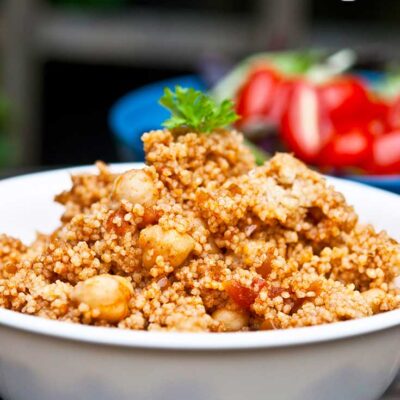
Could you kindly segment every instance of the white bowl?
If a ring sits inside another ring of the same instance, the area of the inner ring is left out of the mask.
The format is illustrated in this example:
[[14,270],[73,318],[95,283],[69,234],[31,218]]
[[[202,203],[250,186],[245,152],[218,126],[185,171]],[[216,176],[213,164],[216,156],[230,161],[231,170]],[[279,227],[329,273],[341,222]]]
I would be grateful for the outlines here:
[[[245,399],[366,400],[377,399],[389,386],[400,366],[400,309],[368,318],[314,327],[278,331],[214,334],[167,333],[128,331],[71,324],[24,315],[7,310],[0,310],[0,393],[5,400],[68,400],[74,399],[103,400],[241,400]],[[54,194],[69,186],[69,172],[93,170],[90,166],[77,169],[61,170],[31,175],[0,181],[0,230],[28,241],[33,239],[35,231],[49,232],[56,227],[62,208],[51,201]],[[378,229],[385,229],[395,238],[400,239],[400,196],[347,181],[330,179],[335,186],[346,195],[349,202],[355,205],[363,221],[373,223]],[[141,165],[126,164],[113,166],[119,171]]]

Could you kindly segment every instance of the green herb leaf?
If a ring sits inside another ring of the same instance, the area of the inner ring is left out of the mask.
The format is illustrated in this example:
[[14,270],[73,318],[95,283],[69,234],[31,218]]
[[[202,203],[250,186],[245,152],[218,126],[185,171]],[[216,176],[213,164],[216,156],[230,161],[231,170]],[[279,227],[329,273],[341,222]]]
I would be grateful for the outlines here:
[[185,127],[197,132],[208,133],[212,132],[214,129],[224,127],[236,121],[239,117],[235,112],[233,102],[229,100],[225,100],[218,104],[210,97],[203,93],[192,88],[183,88],[177,85],[174,92],[167,88],[164,89],[164,93],[159,102],[162,106],[168,109],[171,113],[171,117],[163,123],[163,126],[170,129]]

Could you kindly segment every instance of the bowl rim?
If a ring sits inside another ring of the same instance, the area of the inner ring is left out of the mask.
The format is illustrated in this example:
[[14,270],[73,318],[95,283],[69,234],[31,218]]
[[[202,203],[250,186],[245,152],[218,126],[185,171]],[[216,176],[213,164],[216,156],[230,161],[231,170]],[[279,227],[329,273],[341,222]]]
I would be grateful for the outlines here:
[[[132,348],[195,351],[200,350],[238,350],[287,347],[332,341],[365,335],[400,326],[400,309],[358,319],[315,326],[268,331],[225,333],[200,333],[178,332],[143,331],[127,330],[115,328],[90,326],[81,324],[47,319],[0,308],[0,326],[40,335],[61,339],[100,345],[105,345]],[[95,170],[95,166],[81,166],[69,168],[63,168],[19,176],[0,180],[0,184],[13,182],[36,176],[53,175],[86,171],[91,172]],[[344,184],[354,186],[399,200],[398,195],[357,182],[338,178],[326,177],[331,182],[340,181]],[[122,171],[126,169],[143,167],[143,163],[121,163],[110,165],[111,169]]]
[[233,350],[264,349],[289,347],[321,343],[356,337],[373,333],[397,327],[400,329],[400,309],[358,319],[308,327],[266,331],[226,333],[202,333],[180,332],[140,331],[106,327],[99,327],[47,319],[41,317],[28,315],[5,309],[0,309],[0,326],[11,328],[17,330],[54,338],[97,345],[104,345],[131,348],[195,351],[204,350],[212,351]]

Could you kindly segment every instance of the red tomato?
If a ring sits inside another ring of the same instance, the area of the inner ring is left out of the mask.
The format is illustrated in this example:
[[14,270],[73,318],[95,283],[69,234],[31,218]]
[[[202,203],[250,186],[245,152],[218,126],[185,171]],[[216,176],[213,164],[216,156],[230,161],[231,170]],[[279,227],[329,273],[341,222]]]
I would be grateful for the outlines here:
[[239,125],[243,125],[249,122],[265,119],[268,115],[275,100],[277,88],[282,78],[280,76],[275,70],[267,66],[257,67],[249,76],[246,82],[238,93],[236,112],[242,117],[239,121]]
[[400,173],[400,130],[396,130],[381,136],[375,137],[372,147],[371,157],[365,167],[368,172],[376,174],[393,174]]
[[399,129],[400,127],[400,97],[398,97],[391,105],[388,112],[387,119],[390,128],[394,130],[395,129]]
[[364,112],[369,101],[368,97],[368,93],[366,88],[362,81],[354,77],[342,77],[333,80],[321,85],[320,88],[321,98],[327,110],[329,116],[333,122],[342,121],[348,119],[353,119]]
[[252,282],[251,287],[249,288],[243,286],[238,282],[233,280],[224,282],[224,288],[233,301],[241,307],[247,309],[253,304],[259,293],[263,288],[266,284],[265,280],[259,278],[255,278]]
[[334,135],[321,152],[320,159],[321,165],[336,167],[358,166],[365,162],[370,157],[372,142],[372,136],[357,127],[347,132]]
[[272,121],[278,124],[280,123],[285,112],[288,106],[291,94],[295,87],[300,81],[292,79],[294,80],[286,80],[281,82],[278,86],[276,90],[276,95],[269,114]]
[[280,125],[282,137],[290,150],[303,160],[309,162],[315,162],[321,150],[326,143],[332,131],[328,121],[324,116],[324,110],[322,106],[317,88],[313,85],[307,82],[297,82],[294,86],[289,97],[289,101]]
[[387,120],[388,116],[391,106],[388,102],[382,99],[377,98],[375,99],[370,100],[369,104],[368,111],[373,119],[380,119]]
[[388,121],[388,116],[390,108],[389,104],[385,101],[381,99],[373,99],[369,101],[368,106],[366,106],[362,120],[364,128],[367,131],[372,135],[375,136],[381,135],[387,132],[390,128]]

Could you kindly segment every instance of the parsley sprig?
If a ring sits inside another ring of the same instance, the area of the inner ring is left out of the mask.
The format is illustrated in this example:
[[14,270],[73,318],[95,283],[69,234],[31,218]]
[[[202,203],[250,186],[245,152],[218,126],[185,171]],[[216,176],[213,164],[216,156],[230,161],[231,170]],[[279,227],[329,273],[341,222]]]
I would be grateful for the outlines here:
[[239,117],[235,112],[233,102],[229,100],[225,100],[218,104],[210,97],[203,93],[192,88],[183,88],[176,85],[175,92],[165,87],[164,93],[159,102],[163,107],[168,109],[171,113],[171,117],[163,123],[163,126],[169,129],[182,128],[188,128],[196,132],[203,133],[209,133],[218,128],[224,127],[236,121]]

